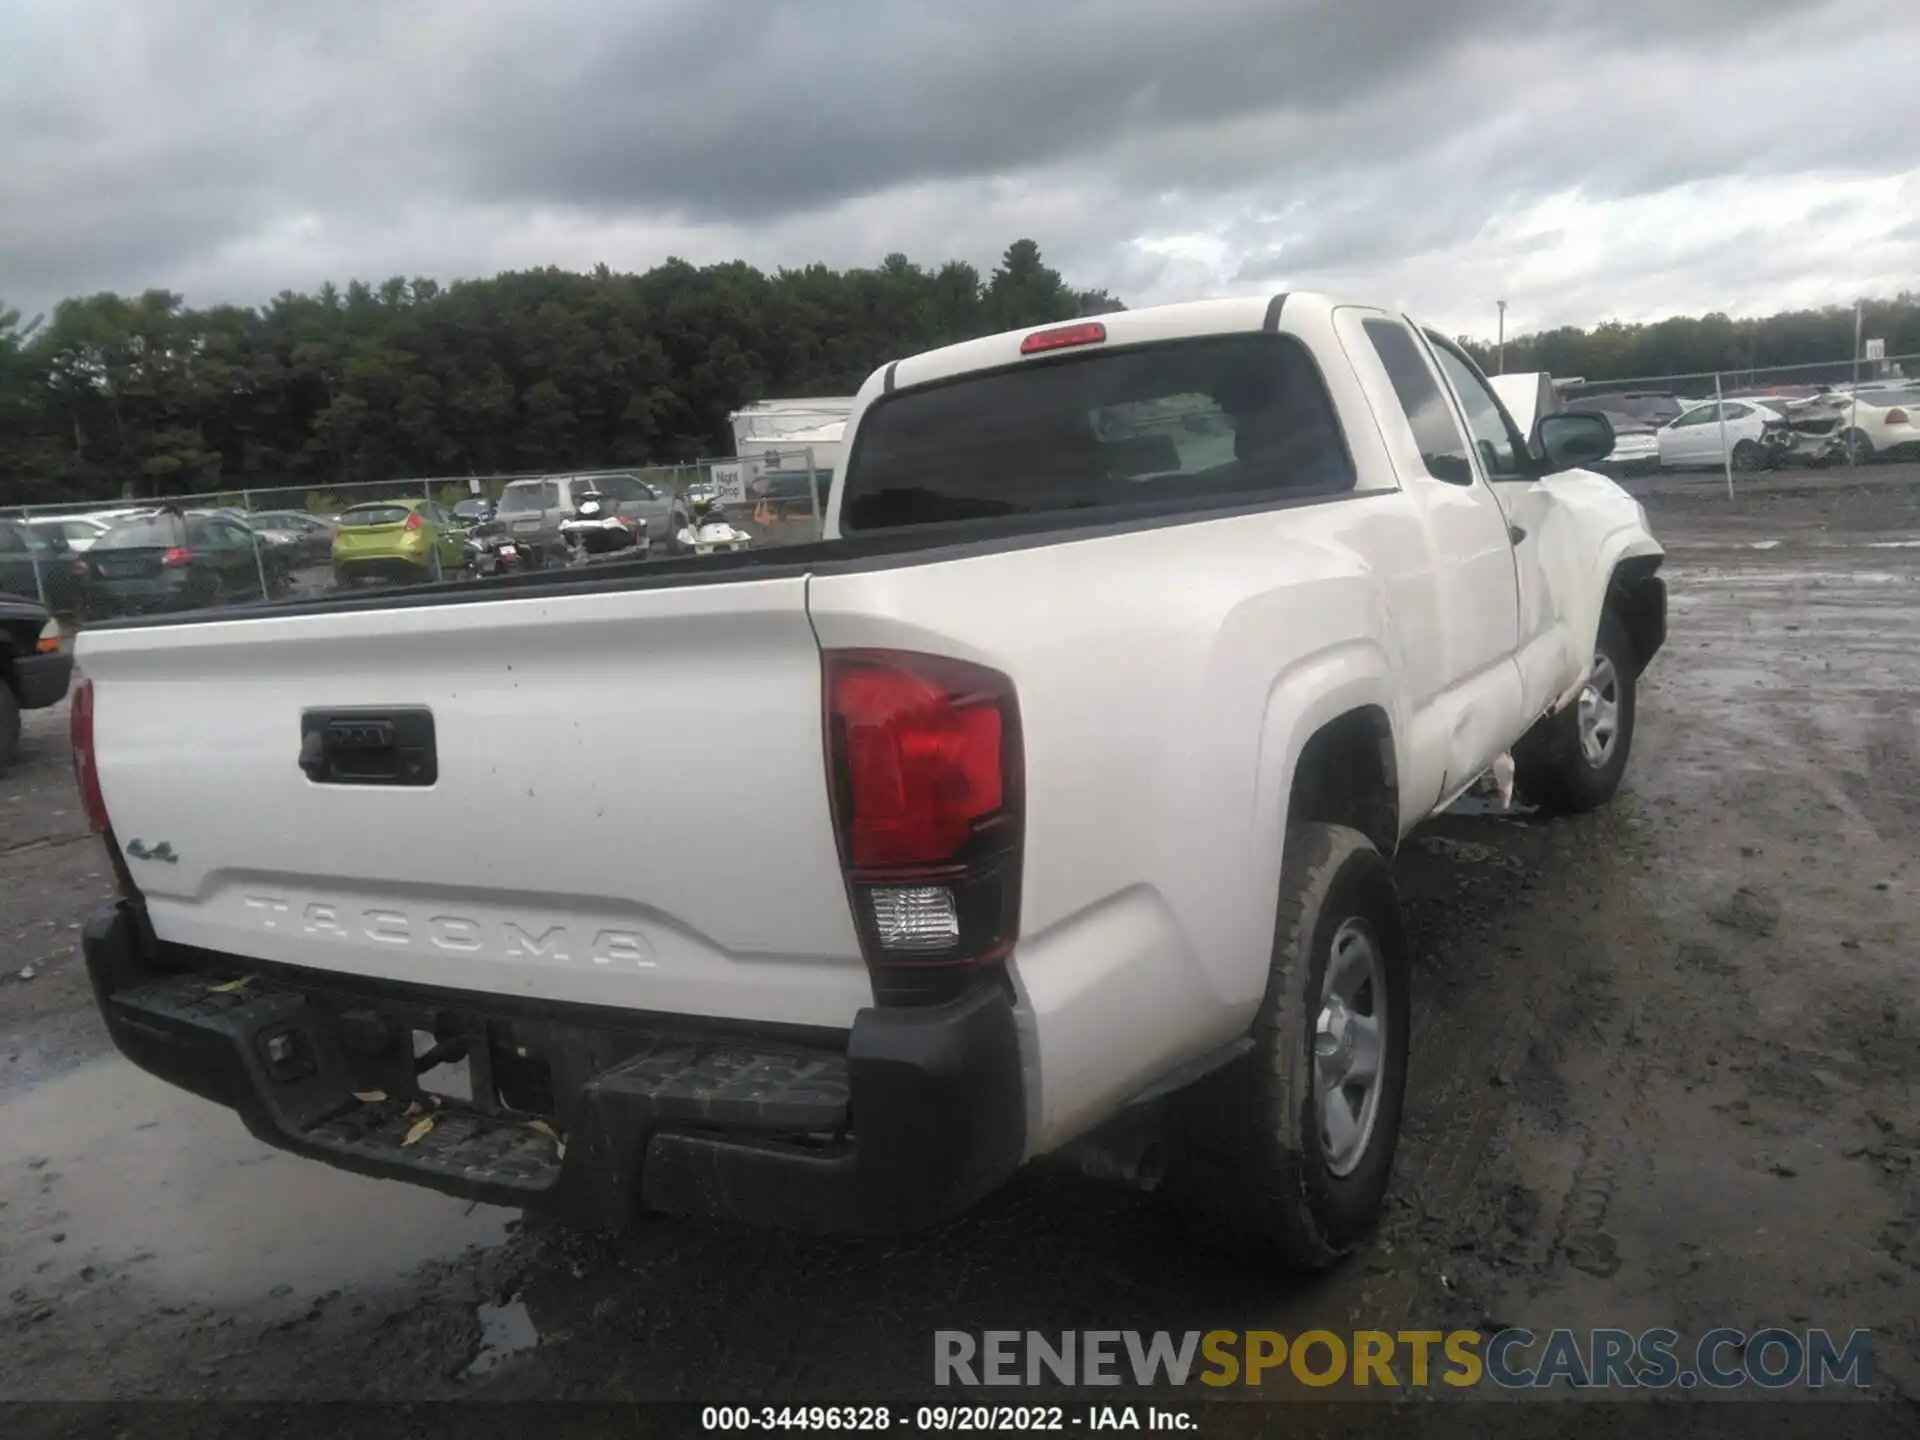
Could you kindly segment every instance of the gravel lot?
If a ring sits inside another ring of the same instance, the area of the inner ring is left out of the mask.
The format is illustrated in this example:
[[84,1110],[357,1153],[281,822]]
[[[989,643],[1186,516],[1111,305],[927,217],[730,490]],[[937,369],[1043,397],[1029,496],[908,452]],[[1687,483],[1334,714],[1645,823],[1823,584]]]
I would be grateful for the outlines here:
[[[1671,551],[1672,639],[1645,681],[1628,791],[1604,814],[1565,822],[1460,811],[1410,841],[1397,867],[1419,941],[1419,1020],[1407,1126],[1387,1224],[1371,1248],[1317,1283],[1273,1279],[1191,1250],[1155,1199],[1058,1172],[1032,1172],[950,1229],[904,1241],[819,1241],[662,1219],[617,1242],[563,1232],[400,1186],[359,1179],[259,1147],[228,1113],[161,1086],[112,1055],[94,1015],[75,943],[79,919],[110,887],[71,792],[62,710],[29,717],[26,758],[0,788],[0,1399],[287,1398],[926,1398],[935,1328],[1450,1328],[1457,1325],[1744,1327],[1778,1324],[1873,1329],[1882,1413],[1920,1423],[1920,710],[1920,474],[1904,466],[1866,475],[1756,478],[1730,503],[1715,478],[1636,485]],[[483,1304],[519,1296],[539,1341],[476,1377]]]

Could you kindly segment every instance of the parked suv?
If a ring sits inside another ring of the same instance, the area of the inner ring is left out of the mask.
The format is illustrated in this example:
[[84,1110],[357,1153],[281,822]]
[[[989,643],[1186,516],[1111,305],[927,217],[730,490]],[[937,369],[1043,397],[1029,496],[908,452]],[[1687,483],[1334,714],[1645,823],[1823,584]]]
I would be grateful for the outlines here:
[[282,548],[262,540],[249,527],[218,512],[161,512],[117,524],[69,563],[89,612],[113,614],[197,608],[234,598],[261,598],[263,586],[271,595],[285,593],[290,563]]
[[504,488],[494,516],[517,543],[535,547],[543,556],[561,549],[560,523],[576,515],[580,501],[588,494],[599,493],[613,498],[616,516],[645,521],[648,535],[656,546],[675,548],[679,530],[688,523],[686,504],[678,497],[625,471],[512,481]]

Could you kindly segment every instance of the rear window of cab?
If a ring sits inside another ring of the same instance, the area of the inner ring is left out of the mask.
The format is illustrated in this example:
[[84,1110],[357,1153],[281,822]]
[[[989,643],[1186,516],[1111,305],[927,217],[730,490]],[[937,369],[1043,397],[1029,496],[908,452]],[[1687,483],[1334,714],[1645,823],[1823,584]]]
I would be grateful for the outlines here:
[[1325,384],[1304,345],[1287,335],[1220,336],[1061,355],[897,393],[872,403],[859,423],[843,486],[840,527],[854,533],[956,521],[1189,504],[1200,509],[1351,490],[1355,471]]

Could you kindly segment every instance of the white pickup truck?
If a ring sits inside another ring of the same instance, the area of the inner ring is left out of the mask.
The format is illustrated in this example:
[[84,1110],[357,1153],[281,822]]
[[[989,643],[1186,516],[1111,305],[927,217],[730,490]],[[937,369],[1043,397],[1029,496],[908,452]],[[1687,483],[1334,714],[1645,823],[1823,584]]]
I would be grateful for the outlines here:
[[[964,343],[887,364],[859,392],[817,545],[347,595],[92,628],[79,639],[73,754],[86,809],[107,843],[124,899],[90,922],[84,949],[110,1032],[137,1065],[236,1110],[262,1140],[345,1168],[616,1225],[651,1209],[822,1229],[898,1231],[951,1217],[1029,1160],[1151,1120],[1165,1188],[1216,1236],[1291,1267],[1325,1266],[1365,1237],[1387,1186],[1407,1074],[1409,965],[1387,858],[1407,833],[1511,754],[1525,795],[1563,811],[1598,806],[1616,790],[1632,744],[1636,680],[1666,635],[1662,554],[1636,501],[1583,466],[1606,458],[1612,429],[1599,415],[1553,414],[1523,437],[1462,351],[1388,311],[1302,294],[1174,305]],[[684,757],[676,781],[658,784],[657,756]]]

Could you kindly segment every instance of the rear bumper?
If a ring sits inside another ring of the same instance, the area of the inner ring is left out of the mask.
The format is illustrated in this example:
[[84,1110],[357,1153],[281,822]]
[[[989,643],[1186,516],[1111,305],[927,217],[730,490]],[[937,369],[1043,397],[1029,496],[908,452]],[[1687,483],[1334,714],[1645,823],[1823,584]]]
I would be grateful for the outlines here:
[[186,572],[173,571],[158,577],[121,578],[93,577],[85,583],[85,593],[90,603],[103,603],[112,608],[127,610],[162,610],[193,607],[194,602]]
[[[83,946],[97,1000],[116,1047],[148,1073],[235,1110],[262,1141],[359,1173],[411,1181],[455,1195],[560,1214],[617,1229],[645,1210],[712,1216],[820,1232],[891,1233],[946,1220],[1005,1179],[1024,1154],[1025,1111],[1012,1006],[1003,991],[986,987],[944,1007],[862,1011],[845,1037],[756,1033],[692,1020],[438,992],[250,962],[154,943],[137,906],[104,906],[85,927]],[[414,1088],[411,1033],[422,1029],[465,1045],[472,1101],[433,1101]]]
[[11,665],[13,685],[20,706],[24,709],[39,709],[57,704],[67,694],[73,665],[73,656],[70,652],[16,656]]
[[416,557],[397,555],[333,557],[332,567],[336,575],[343,579],[385,579],[404,583],[420,581],[431,577],[431,558],[426,553]]

